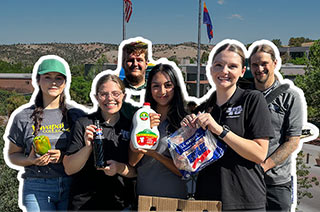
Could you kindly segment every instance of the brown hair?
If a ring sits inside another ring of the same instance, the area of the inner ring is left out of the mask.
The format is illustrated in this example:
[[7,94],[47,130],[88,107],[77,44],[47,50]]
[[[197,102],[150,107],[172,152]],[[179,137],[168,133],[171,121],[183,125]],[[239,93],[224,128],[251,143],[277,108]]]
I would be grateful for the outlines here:
[[270,54],[272,60],[275,61],[276,59],[274,50],[271,46],[266,44],[261,44],[263,45],[259,45],[254,48],[249,58],[249,62],[250,61],[251,57],[255,54],[259,52],[263,52],[269,54]]
[[103,76],[97,81],[96,88],[95,87],[96,94],[97,94],[101,86],[105,83],[109,81],[112,81],[119,85],[120,88],[123,93],[125,93],[125,86],[123,82],[118,76],[112,74],[108,74]]
[[224,51],[224,50],[233,52],[237,54],[241,57],[242,65],[243,68],[245,65],[245,55],[242,48],[239,46],[235,44],[225,43],[227,44],[225,44],[217,49],[213,57],[212,62],[213,62],[216,56],[223,51]]
[[145,60],[148,61],[148,44],[145,43],[141,41],[136,41],[125,45],[123,48],[123,60],[129,55],[132,53],[137,54],[137,55],[144,54],[145,56]]
[[[43,109],[44,111],[43,98],[42,91],[39,87],[39,91],[35,99],[35,109],[32,114],[30,118],[32,118],[34,122],[34,128],[35,126],[34,132],[34,136],[37,136],[39,132],[43,118]],[[59,108],[62,112],[63,118],[65,121],[69,121],[67,115],[67,109],[65,101],[66,98],[64,93],[63,91],[60,95],[59,104]],[[38,83],[40,79],[40,75],[38,74],[37,74],[37,81]],[[66,77],[64,75],[64,77],[66,81]]]

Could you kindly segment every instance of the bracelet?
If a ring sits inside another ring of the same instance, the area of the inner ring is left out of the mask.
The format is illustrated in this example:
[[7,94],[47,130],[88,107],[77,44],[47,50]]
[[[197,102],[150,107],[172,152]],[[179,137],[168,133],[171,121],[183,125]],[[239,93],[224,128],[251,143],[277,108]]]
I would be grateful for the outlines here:
[[221,134],[217,136],[221,139],[223,139],[227,134],[230,130],[230,128],[226,125],[221,126],[223,127],[223,130]]

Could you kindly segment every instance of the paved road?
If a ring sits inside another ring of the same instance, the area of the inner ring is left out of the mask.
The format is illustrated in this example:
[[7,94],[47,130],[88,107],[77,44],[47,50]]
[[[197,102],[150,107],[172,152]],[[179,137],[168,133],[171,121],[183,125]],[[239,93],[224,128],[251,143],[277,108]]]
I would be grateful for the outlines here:
[[[320,186],[314,186],[308,190],[313,194],[313,198],[310,199],[306,197],[302,199],[300,205],[298,205],[298,211],[309,212],[316,212],[320,211]],[[316,176],[320,182],[320,166],[316,166],[315,156],[317,158],[320,153],[320,146],[317,146],[309,144],[303,144],[302,149],[302,150],[305,155],[305,162],[307,153],[309,153],[309,162],[307,165],[311,166],[310,171],[310,176]]]

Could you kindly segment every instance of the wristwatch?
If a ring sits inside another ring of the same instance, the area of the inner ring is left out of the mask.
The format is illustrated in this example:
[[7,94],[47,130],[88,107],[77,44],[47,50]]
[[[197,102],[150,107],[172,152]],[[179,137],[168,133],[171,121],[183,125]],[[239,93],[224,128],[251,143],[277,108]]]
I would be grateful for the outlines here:
[[221,139],[223,139],[230,130],[230,128],[226,125],[221,126],[223,127],[223,130],[221,134],[217,136]]

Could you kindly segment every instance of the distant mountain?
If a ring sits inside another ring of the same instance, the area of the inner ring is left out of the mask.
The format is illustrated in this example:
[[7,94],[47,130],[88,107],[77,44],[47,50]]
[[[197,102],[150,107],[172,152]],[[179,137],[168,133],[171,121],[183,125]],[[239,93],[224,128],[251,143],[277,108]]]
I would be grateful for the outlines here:
[[[74,65],[90,63],[96,63],[98,59],[104,55],[107,59],[109,63],[117,63],[118,55],[118,45],[114,44],[98,43],[83,43],[79,44],[65,43],[48,43],[44,44],[22,44],[0,45],[0,60],[12,63],[20,63],[27,65],[33,65],[41,56],[51,54],[57,55],[65,59],[70,65]],[[153,44],[153,49],[152,56],[154,60],[165,57],[171,60],[174,60],[181,64],[187,64],[193,61],[196,62],[197,52],[197,44],[192,42],[187,42],[180,44]],[[201,56],[204,51],[209,53],[213,46],[214,45],[201,45]]]

